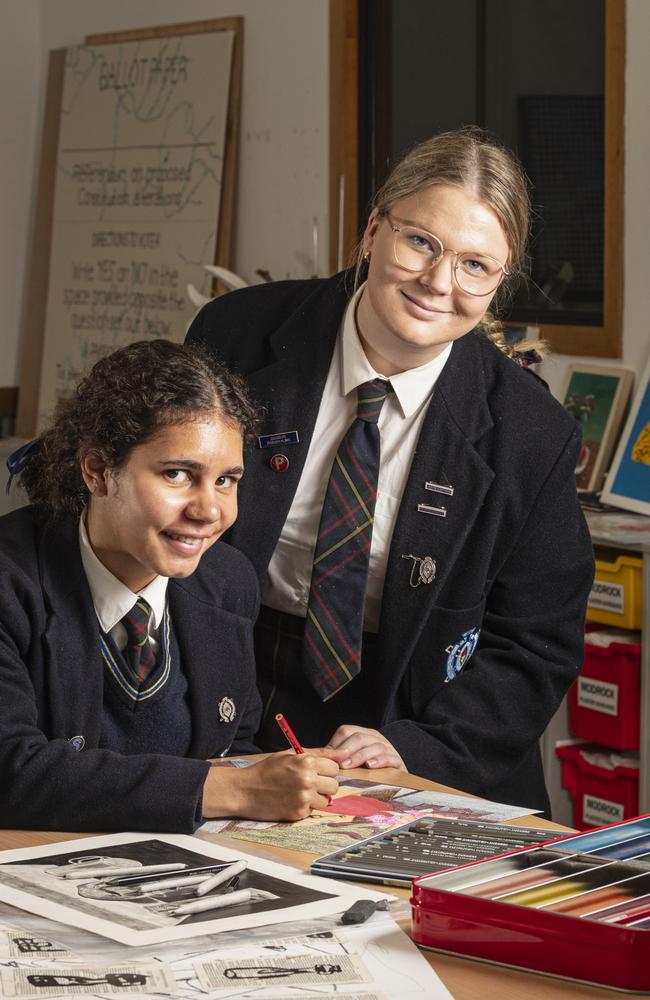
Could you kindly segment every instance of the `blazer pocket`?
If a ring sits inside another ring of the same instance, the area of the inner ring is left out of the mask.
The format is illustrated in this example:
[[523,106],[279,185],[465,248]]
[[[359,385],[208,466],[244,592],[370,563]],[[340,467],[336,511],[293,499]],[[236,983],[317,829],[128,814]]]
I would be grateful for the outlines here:
[[459,675],[467,670],[480,644],[481,630],[486,603],[486,595],[479,602],[470,608],[457,608],[435,607],[428,619],[410,663],[408,673],[410,700],[416,716],[437,690],[447,684],[454,682]]

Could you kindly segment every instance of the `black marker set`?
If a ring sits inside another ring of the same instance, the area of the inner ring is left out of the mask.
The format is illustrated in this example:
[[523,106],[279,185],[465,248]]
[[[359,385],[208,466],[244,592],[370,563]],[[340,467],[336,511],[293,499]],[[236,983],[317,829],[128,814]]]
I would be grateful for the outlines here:
[[544,831],[514,826],[430,817],[425,817],[408,823],[389,832],[380,834],[315,860],[311,867],[312,873],[323,876],[407,886],[416,877],[539,843],[543,836]]

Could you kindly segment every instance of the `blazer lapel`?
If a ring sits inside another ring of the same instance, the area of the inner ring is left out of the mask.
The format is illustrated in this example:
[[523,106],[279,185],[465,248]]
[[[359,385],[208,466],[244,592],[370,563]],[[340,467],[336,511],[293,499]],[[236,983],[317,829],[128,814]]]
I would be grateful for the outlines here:
[[[492,425],[478,359],[474,356],[479,350],[472,333],[454,344],[451,355],[437,383],[422,426],[392,538],[383,595],[380,628],[380,678],[385,704],[390,703],[405,668],[448,575],[456,565],[465,542],[495,475],[473,445]],[[435,561],[435,579],[429,584],[411,585],[412,573],[417,582],[419,566],[412,557],[422,559],[428,556]],[[424,489],[427,481],[453,487],[453,497]],[[419,504],[444,508],[446,516],[442,517],[418,511]]]
[[[170,580],[168,590],[171,622],[187,682],[192,721],[192,734],[189,756],[206,759],[220,753],[233,742],[246,708],[246,701],[250,697],[251,677],[237,666],[243,656],[253,663],[252,640],[248,623],[213,603],[206,605],[206,594],[204,586],[198,578],[190,577],[181,581]],[[230,702],[234,712],[231,719],[226,719],[220,710],[222,701]]]
[[[340,276],[317,289],[273,335],[269,341],[277,361],[247,377],[253,395],[266,408],[259,436],[298,432],[298,442],[261,448],[257,439],[246,454],[246,471],[239,494],[240,517],[227,539],[247,554],[262,576],[270,559],[294,497],[308,452],[343,312],[347,303],[347,294],[343,280]],[[271,460],[277,455],[284,455],[288,462],[285,472],[276,471]]]
[[99,630],[90,592],[80,557],[76,523],[71,520],[64,523],[47,525],[42,532],[39,555],[44,589],[51,610],[43,641],[50,674],[49,699],[53,734],[60,737],[83,736],[88,746],[97,745],[102,713],[96,709],[103,701],[103,667],[99,642]]
[[211,621],[210,635],[206,635],[205,620],[196,614],[196,603],[191,594],[191,585],[188,580],[181,586],[171,579],[168,586],[168,594],[172,627],[180,652],[183,669],[187,679],[192,721],[192,735],[189,756],[207,758],[218,743],[216,730],[218,691],[216,683],[218,679],[217,664],[218,652],[214,652],[214,639],[218,629],[217,622]]

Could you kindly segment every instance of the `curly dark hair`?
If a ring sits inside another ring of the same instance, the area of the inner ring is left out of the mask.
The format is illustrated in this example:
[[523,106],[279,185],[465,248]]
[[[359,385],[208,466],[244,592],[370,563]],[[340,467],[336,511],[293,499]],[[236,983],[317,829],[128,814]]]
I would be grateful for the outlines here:
[[20,484],[32,502],[52,515],[71,514],[78,517],[90,497],[81,473],[80,458],[83,451],[97,450],[111,469],[119,469],[127,460],[133,448],[151,439],[162,428],[215,412],[229,425],[240,429],[245,440],[253,434],[259,415],[241,378],[213,359],[201,345],[178,344],[166,340],[138,341],[117,350],[98,361],[77,386],[72,396],[58,403],[51,426],[42,434],[39,445],[27,453],[20,475]]

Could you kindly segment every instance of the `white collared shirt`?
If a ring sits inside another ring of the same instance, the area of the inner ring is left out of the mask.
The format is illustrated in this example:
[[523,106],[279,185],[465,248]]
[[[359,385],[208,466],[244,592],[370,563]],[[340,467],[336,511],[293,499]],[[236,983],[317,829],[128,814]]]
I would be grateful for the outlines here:
[[[356,307],[363,289],[362,285],[349,303],[344,313],[306,460],[296,493],[270,564],[262,596],[263,603],[276,610],[306,617],[313,559],[322,508],[330,472],[338,446],[357,413],[357,386],[383,375],[374,370],[367,359],[358,335],[355,318]],[[451,351],[451,343],[428,364],[389,377],[394,391],[387,396],[378,421],[381,444],[378,491],[371,545],[364,623],[365,631],[378,632],[383,587],[390,544],[399,507],[422,424],[433,389]]]
[[152,610],[149,621],[148,630],[154,651],[158,651],[158,638],[160,625],[164,614],[168,578],[159,575],[137,594],[133,592],[112,574],[99,560],[91,547],[86,530],[84,510],[79,521],[79,541],[82,564],[90,589],[95,612],[102,632],[110,635],[121,652],[127,646],[127,635],[121,620],[131,609],[139,596],[146,599]]

